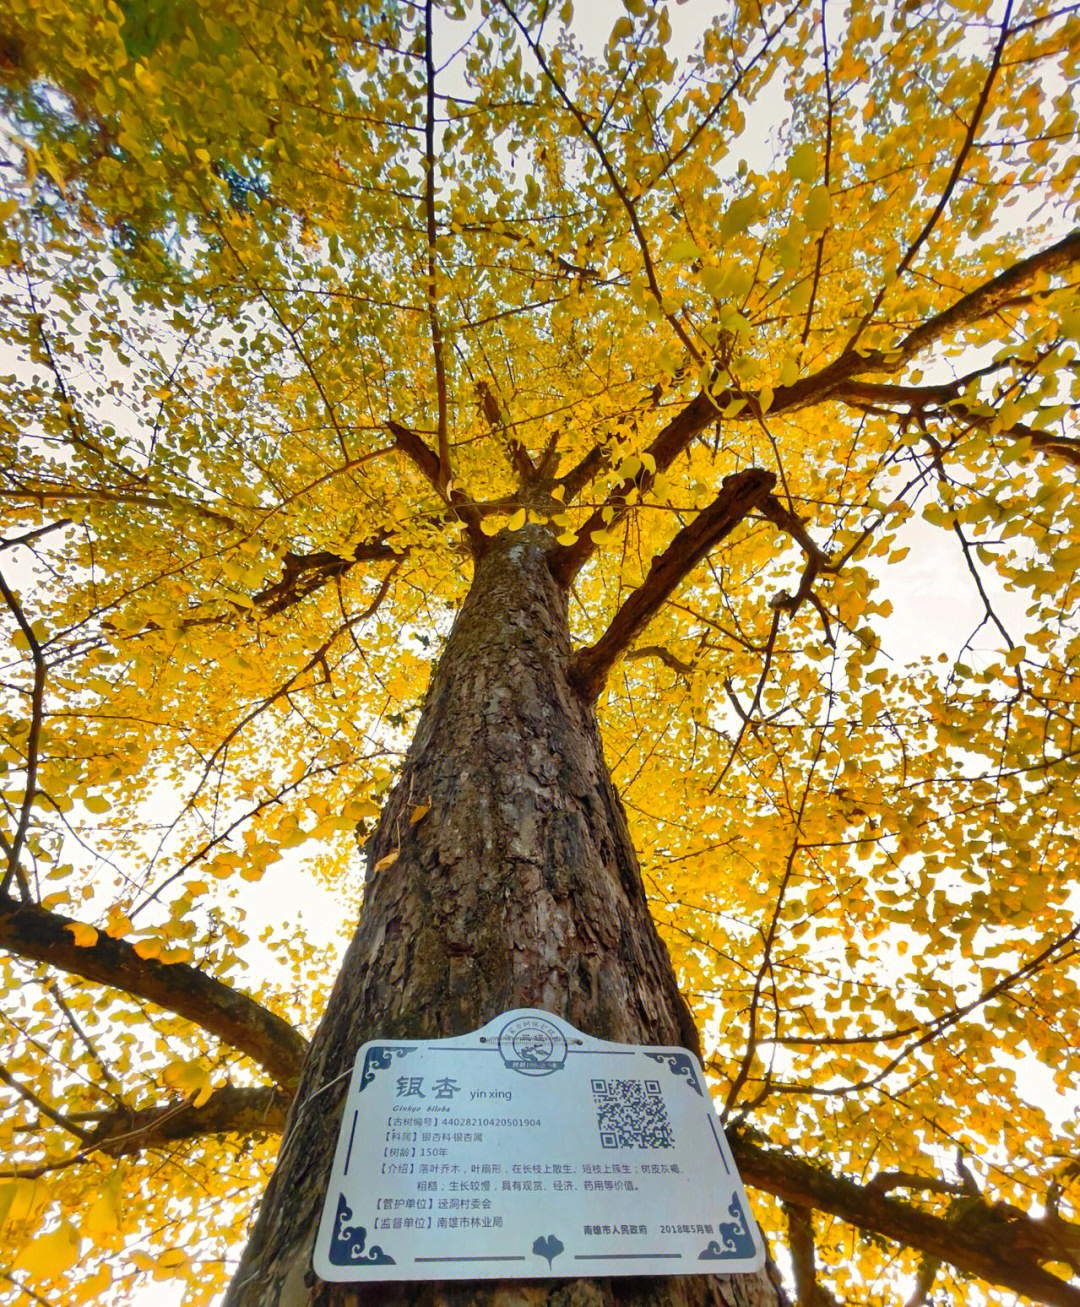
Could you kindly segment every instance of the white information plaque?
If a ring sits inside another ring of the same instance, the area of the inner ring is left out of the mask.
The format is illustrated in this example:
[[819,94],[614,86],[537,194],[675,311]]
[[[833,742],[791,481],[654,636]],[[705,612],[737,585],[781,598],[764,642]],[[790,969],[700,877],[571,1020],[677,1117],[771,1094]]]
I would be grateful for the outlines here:
[[623,1045],[592,1039],[559,1018],[538,1010],[515,1010],[464,1037],[430,1041],[382,1040],[362,1045],[353,1070],[314,1254],[314,1270],[325,1281],[529,1278],[750,1272],[764,1264],[763,1246],[696,1058],[680,1048]]

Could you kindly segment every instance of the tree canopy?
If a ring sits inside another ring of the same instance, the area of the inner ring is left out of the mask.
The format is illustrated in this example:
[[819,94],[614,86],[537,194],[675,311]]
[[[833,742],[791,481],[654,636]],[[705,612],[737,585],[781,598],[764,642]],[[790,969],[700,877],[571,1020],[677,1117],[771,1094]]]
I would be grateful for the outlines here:
[[[363,890],[367,833],[395,776],[441,647],[487,539],[531,524],[554,533],[571,591],[576,683],[599,700],[607,756],[631,823],[657,922],[702,1031],[712,1085],[762,1224],[803,1303],[925,1301],[936,1291],[1080,1304],[1077,987],[1080,365],[1076,6],[1034,0],[865,6],[765,0],[674,7],[624,0],[594,39],[571,5],[538,0],[223,0],[13,0],[0,18],[0,257],[4,340],[0,568],[6,638],[0,711],[3,1154],[1,1302],[122,1302],[152,1279],[182,1281],[185,1303],[207,1302],[227,1280],[340,950],[307,937],[293,910],[312,880],[338,900],[347,933]],[[935,573],[959,562],[977,614],[970,626],[933,601]],[[264,876],[279,906],[273,929],[249,939],[243,910]],[[901,599],[925,651],[912,661],[891,649]],[[439,821],[417,794],[412,820]]]

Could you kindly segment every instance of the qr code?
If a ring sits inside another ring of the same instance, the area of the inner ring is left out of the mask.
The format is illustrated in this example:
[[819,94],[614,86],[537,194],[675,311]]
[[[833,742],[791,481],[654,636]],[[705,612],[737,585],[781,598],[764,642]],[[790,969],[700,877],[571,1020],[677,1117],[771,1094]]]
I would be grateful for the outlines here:
[[596,1109],[601,1145],[606,1148],[674,1148],[674,1136],[659,1083],[655,1080],[615,1079],[592,1079],[591,1084]]

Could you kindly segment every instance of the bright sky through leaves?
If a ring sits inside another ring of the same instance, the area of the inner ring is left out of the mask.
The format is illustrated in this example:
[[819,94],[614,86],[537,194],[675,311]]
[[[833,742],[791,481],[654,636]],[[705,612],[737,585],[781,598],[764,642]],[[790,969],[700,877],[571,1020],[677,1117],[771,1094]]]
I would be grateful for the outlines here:
[[[1076,105],[1080,18],[1071,6],[752,4],[590,8],[488,0],[425,6],[286,0],[280,5],[15,0],[0,21],[0,317],[4,334],[0,551],[6,648],[0,673],[3,1018],[0,1219],[10,1256],[0,1301],[163,1301],[208,1302],[221,1288],[273,1158],[295,1061],[328,996],[340,942],[311,923],[315,898],[354,921],[373,831],[482,542],[505,530],[550,529],[571,582],[572,630],[599,699],[607,756],[628,813],[657,920],[706,1040],[717,1106],[793,1166],[813,1163],[983,1239],[1050,1301],[1075,1302],[1077,1196],[1076,903],[1080,400]],[[808,1224],[818,1280],[841,1300],[882,1303],[918,1289],[934,1257],[873,1227],[856,1201],[784,1212],[763,1174],[753,1200],[766,1232],[805,1283]],[[685,545],[732,475],[758,467],[776,480],[742,522],[660,595],[653,560]],[[930,1277],[937,1289],[1005,1301],[1018,1287],[996,1263],[945,1262]],[[225,995],[255,1000],[235,1021]],[[657,598],[631,632],[638,597]]]

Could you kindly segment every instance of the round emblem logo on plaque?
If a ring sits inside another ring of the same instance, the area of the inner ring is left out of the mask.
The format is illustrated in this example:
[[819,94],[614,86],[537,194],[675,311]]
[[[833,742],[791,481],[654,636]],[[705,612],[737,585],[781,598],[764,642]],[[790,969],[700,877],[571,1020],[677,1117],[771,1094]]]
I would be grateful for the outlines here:
[[498,1048],[506,1067],[522,1074],[535,1076],[546,1075],[564,1067],[567,1051],[566,1039],[552,1022],[536,1017],[519,1017],[507,1023],[498,1036]]

